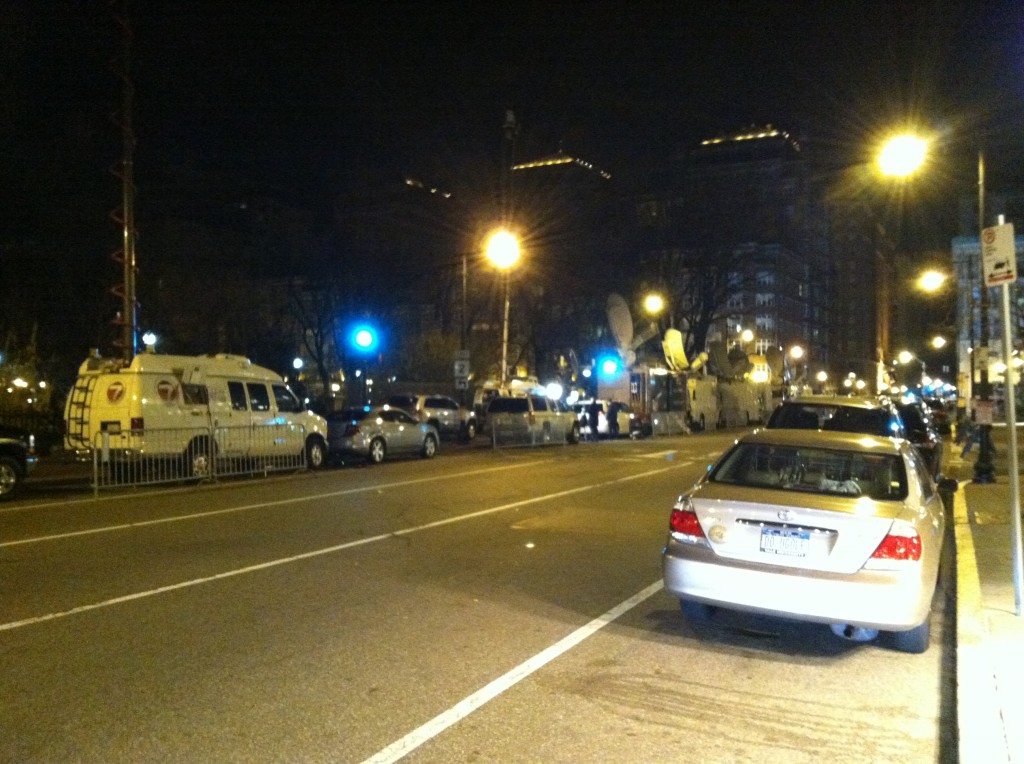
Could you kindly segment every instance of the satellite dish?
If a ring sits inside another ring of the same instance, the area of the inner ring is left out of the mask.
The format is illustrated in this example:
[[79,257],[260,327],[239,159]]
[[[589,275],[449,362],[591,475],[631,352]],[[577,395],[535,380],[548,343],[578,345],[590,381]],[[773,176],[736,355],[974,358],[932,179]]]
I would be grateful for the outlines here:
[[619,349],[629,349],[633,340],[633,323],[628,305],[623,297],[616,293],[611,293],[607,299],[606,308],[610,329]]
[[672,371],[680,371],[690,367],[685,353],[682,333],[677,329],[671,328],[665,331],[662,345],[667,364]]

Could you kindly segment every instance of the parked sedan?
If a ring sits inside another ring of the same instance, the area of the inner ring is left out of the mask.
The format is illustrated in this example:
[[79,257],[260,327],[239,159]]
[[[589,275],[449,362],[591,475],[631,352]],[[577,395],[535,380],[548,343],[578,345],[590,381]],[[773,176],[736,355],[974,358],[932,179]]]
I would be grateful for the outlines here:
[[918,449],[928,463],[933,474],[938,478],[942,470],[943,442],[931,418],[929,408],[919,400],[904,400],[896,404],[907,431],[907,437]]
[[8,498],[16,492],[24,479],[34,468],[37,462],[34,445],[34,436],[21,429],[0,424],[0,500]]
[[[740,439],[693,488],[678,498],[671,513],[668,541],[662,557],[665,589],[680,600],[684,614],[692,620],[705,620],[719,607],[829,624],[836,635],[860,641],[875,638],[881,630],[892,632],[897,649],[922,653],[929,645],[931,605],[937,582],[945,521],[942,499],[931,473],[918,451],[906,440],[851,433],[780,429],[757,431]],[[956,490],[955,480],[942,481],[942,490]]]
[[401,409],[386,407],[366,407],[348,409],[328,415],[328,445],[330,456],[338,458],[357,457],[376,464],[391,456],[417,454],[425,458],[431,458],[436,454],[440,439],[437,429],[431,424],[420,422]]

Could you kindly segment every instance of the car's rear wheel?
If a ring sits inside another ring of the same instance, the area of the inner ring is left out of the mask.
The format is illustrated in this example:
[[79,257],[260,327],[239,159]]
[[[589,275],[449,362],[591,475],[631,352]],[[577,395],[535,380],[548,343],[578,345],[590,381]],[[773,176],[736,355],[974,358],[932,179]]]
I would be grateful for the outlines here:
[[326,447],[324,441],[318,436],[309,436],[306,442],[306,459],[307,465],[310,469],[317,470],[323,468],[326,462]]
[[578,422],[574,422],[571,427],[567,437],[568,443],[574,445],[580,443],[580,427]]
[[893,642],[896,649],[902,652],[917,654],[924,653],[927,649],[930,643],[930,623],[931,617],[930,616],[920,625],[912,629],[905,631],[893,632]]
[[375,438],[369,443],[368,455],[369,461],[374,464],[378,464],[383,461],[386,455],[386,446],[385,441],[381,438]]
[[715,610],[714,606],[705,603],[686,600],[680,600],[681,609],[686,619],[694,624],[700,624],[705,623],[710,620]]
[[421,457],[428,459],[433,457],[437,451],[437,442],[435,438],[432,434],[429,434],[425,437],[421,452]]
[[186,477],[201,479],[209,478],[212,473],[212,464],[216,449],[214,444],[207,438],[201,437],[193,440],[189,445],[185,455]]
[[0,457],[0,499],[6,498],[12,495],[18,488],[20,477],[20,473],[17,462],[8,457]]

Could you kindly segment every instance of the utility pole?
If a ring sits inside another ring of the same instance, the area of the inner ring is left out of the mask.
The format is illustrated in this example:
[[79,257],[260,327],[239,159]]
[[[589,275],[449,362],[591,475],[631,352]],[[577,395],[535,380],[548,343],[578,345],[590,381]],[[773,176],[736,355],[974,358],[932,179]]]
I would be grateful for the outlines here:
[[[974,349],[974,354],[977,358],[975,364],[980,367],[979,398],[983,405],[975,408],[976,418],[980,408],[984,421],[979,426],[979,455],[974,467],[974,482],[985,484],[994,483],[994,472],[992,436],[992,408],[991,387],[989,379],[989,349],[990,339],[989,316],[989,288],[986,283],[984,273],[980,273],[980,284],[981,288],[980,301],[980,347]],[[985,224],[985,196],[984,155],[983,150],[979,150],[978,163],[979,249],[982,245],[982,235]],[[983,258],[979,256],[979,264],[983,262]]]

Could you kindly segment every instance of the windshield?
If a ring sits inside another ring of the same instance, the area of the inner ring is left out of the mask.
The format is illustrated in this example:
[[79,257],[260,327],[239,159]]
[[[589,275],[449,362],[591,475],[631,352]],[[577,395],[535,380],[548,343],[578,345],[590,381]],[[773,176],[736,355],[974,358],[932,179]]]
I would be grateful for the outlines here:
[[709,476],[709,482],[755,487],[849,496],[866,496],[876,500],[903,500],[907,495],[907,481],[903,460],[898,455],[797,446],[785,446],[766,444],[740,444],[727,454]]
[[492,400],[488,409],[488,414],[505,413],[528,413],[529,409],[529,401],[525,398],[504,398],[500,397]]

